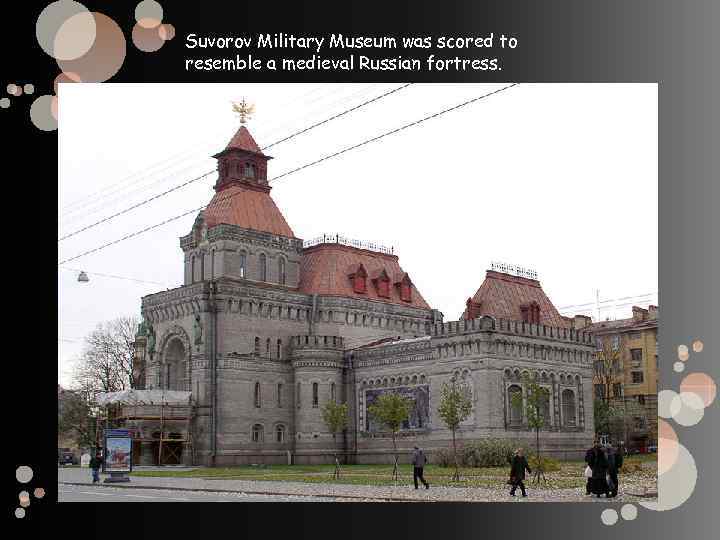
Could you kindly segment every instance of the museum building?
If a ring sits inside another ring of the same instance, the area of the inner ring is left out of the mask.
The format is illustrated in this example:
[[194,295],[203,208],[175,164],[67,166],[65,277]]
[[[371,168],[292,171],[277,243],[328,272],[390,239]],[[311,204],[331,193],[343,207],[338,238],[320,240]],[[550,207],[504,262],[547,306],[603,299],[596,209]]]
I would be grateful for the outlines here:
[[[190,421],[175,429],[148,418],[137,425],[140,432],[171,440],[170,430],[188,430],[173,451],[174,459],[185,464],[224,465],[256,463],[330,463],[336,451],[349,463],[389,462],[390,435],[368,415],[368,407],[383,392],[399,392],[413,400],[414,407],[397,440],[406,461],[415,443],[432,455],[434,449],[449,447],[451,435],[437,414],[441,387],[453,377],[467,384],[474,407],[457,434],[464,442],[490,437],[532,442],[535,437],[514,394],[524,395],[525,375],[534,376],[547,391],[541,440],[543,451],[561,458],[580,458],[593,439],[592,335],[574,328],[573,320],[560,315],[533,273],[497,264],[490,268],[459,321],[444,322],[443,315],[428,304],[393,250],[333,234],[305,241],[297,237],[272,199],[267,174],[269,160],[243,124],[223,151],[215,155],[219,165],[214,197],[198,215],[189,234],[179,240],[184,256],[184,285],[141,298],[143,320],[136,338],[136,388],[187,392],[193,413]],[[333,437],[322,420],[322,406],[329,400],[349,403],[350,420],[344,433]],[[164,460],[146,434],[135,462],[147,464]]]

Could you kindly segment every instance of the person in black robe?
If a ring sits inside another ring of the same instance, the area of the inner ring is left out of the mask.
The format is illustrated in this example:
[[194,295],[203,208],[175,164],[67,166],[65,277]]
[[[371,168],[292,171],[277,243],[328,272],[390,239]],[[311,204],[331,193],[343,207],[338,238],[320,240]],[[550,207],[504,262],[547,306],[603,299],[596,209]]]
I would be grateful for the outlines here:
[[602,447],[599,443],[594,446],[593,458],[591,465],[592,472],[591,485],[591,492],[599,498],[601,494],[605,494],[607,499],[610,494],[610,489],[607,481],[608,469],[608,462],[607,455]]
[[527,497],[526,488],[524,484],[525,472],[532,473],[526,458],[523,454],[522,448],[518,448],[510,461],[511,467],[509,484],[511,485],[510,495],[515,496],[516,487],[520,487],[523,497]]

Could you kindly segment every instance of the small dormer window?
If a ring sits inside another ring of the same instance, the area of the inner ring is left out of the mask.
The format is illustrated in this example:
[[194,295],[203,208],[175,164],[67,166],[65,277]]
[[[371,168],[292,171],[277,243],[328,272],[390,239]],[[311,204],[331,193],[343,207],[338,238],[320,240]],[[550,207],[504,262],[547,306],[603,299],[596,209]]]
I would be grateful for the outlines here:
[[536,301],[526,305],[521,306],[521,311],[522,321],[527,323],[534,324],[540,324],[540,308]]
[[364,268],[363,264],[360,264],[350,270],[349,277],[353,287],[353,292],[360,294],[363,294],[367,292],[367,284],[366,286],[367,273]]
[[381,269],[373,278],[373,281],[375,285],[378,297],[383,298],[390,298],[390,280],[385,270]]
[[396,284],[398,287],[401,300],[405,302],[412,302],[412,283],[407,273],[405,273]]
[[250,163],[246,163],[244,167],[244,176],[250,178],[255,178],[255,168],[254,164]]

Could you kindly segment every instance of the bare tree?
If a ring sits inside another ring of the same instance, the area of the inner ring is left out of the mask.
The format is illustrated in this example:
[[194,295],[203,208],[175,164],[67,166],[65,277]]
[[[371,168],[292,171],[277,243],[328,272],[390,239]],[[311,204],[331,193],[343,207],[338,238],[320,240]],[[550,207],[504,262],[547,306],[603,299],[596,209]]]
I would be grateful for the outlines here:
[[601,342],[601,349],[596,352],[595,364],[594,368],[595,372],[595,378],[599,381],[602,386],[603,392],[601,398],[605,404],[609,404],[612,397],[612,393],[613,383],[618,381],[618,377],[621,373],[620,359],[621,357],[620,336],[618,335],[615,340],[613,336],[602,338],[598,338]]

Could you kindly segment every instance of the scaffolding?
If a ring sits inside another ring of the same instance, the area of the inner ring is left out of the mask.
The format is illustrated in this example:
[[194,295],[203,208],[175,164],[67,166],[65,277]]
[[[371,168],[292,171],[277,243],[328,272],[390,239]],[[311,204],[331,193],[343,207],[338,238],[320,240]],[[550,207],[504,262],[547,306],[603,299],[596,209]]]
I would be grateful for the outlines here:
[[195,452],[193,440],[193,422],[197,411],[191,392],[166,390],[128,390],[128,391],[99,394],[97,400],[99,410],[96,427],[96,445],[101,448],[103,429],[128,429],[132,435],[133,444],[138,443],[142,451],[143,442],[152,444],[153,460],[157,458],[157,465],[181,464],[183,451],[189,452],[191,465],[195,463]]

